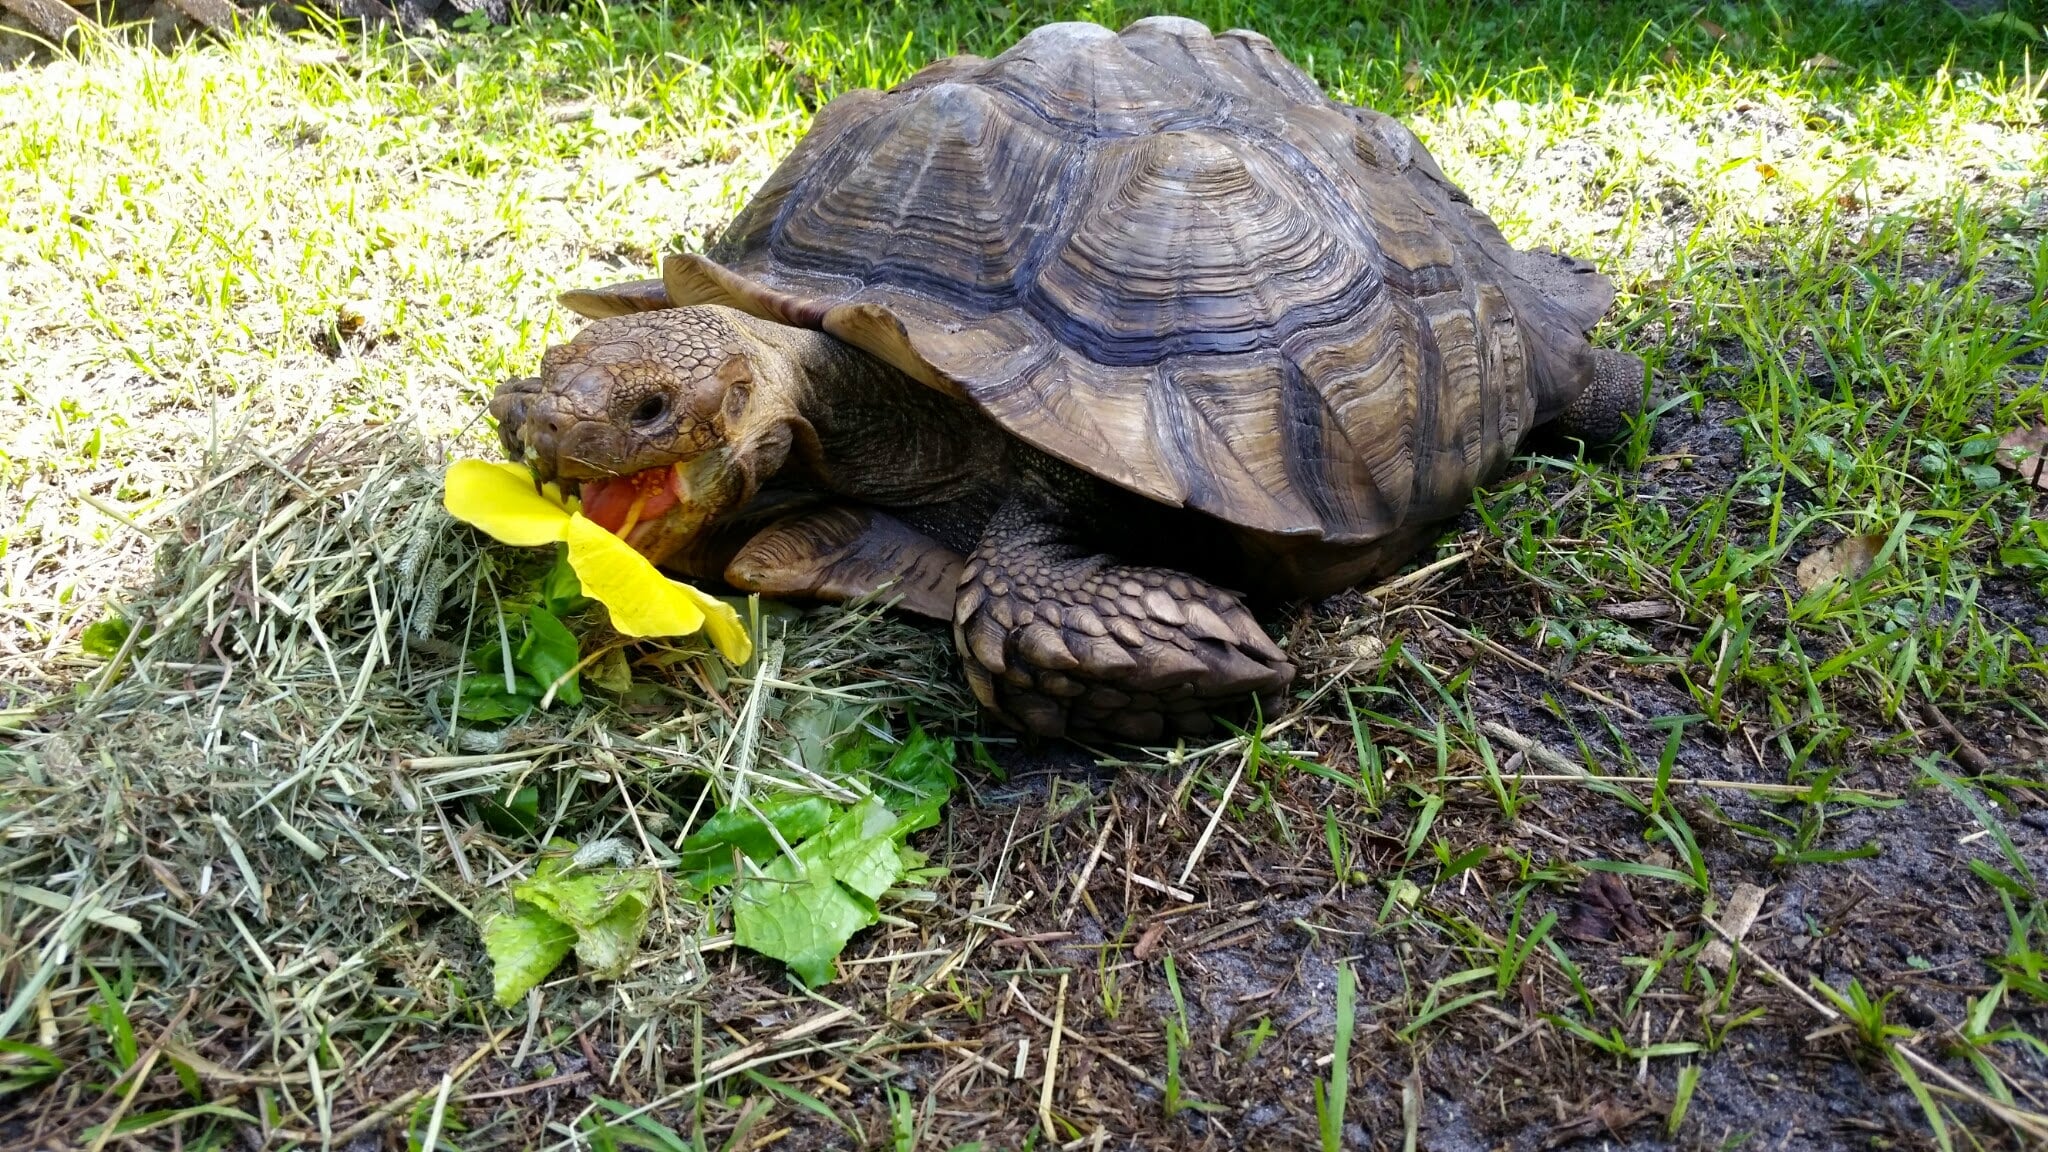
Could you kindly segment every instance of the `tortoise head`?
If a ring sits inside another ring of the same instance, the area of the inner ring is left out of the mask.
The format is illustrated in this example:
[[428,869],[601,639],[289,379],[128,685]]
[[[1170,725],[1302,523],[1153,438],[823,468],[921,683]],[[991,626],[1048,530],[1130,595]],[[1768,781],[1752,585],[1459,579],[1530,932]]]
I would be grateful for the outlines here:
[[746,340],[716,307],[686,307],[595,320],[568,342],[545,351],[539,377],[511,380],[498,388],[490,406],[503,445],[512,460],[526,463],[541,481],[555,480],[579,489],[586,516],[620,535],[657,563],[750,495],[755,481],[733,451],[755,380]]

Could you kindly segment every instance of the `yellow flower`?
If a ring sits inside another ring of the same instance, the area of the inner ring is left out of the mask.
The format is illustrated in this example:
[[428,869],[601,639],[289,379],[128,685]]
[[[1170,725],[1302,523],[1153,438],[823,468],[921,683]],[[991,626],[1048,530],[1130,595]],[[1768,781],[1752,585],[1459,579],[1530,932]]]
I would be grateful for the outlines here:
[[444,479],[444,506],[450,514],[505,543],[531,547],[565,540],[570,564],[580,580],[584,594],[604,603],[618,632],[634,636],[673,636],[705,631],[719,651],[734,664],[744,663],[751,656],[751,640],[736,611],[728,604],[689,585],[668,578],[620,538],[583,516],[573,500],[566,499],[555,484],[536,492],[530,472],[524,465],[469,459],[452,463]]

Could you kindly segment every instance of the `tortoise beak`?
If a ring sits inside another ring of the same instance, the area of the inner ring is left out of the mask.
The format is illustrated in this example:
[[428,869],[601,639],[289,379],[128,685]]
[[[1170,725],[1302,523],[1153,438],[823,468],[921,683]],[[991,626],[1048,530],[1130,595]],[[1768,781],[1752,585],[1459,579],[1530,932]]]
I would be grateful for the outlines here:
[[601,395],[594,404],[589,397],[594,390],[549,386],[537,378],[514,378],[499,386],[490,404],[501,444],[510,460],[526,464],[540,482],[567,482],[623,475],[672,461],[674,457],[657,451],[604,414]]
[[528,465],[538,483],[557,482],[567,484],[573,480],[618,474],[615,468],[595,462],[621,460],[626,446],[619,443],[618,430],[579,411],[562,396],[545,388],[539,378],[514,378],[498,387],[490,404],[501,444],[510,460]]
[[499,440],[510,460],[529,464],[535,471],[537,484],[553,477],[542,472],[552,472],[552,460],[528,459],[541,454],[533,453],[528,430],[541,396],[541,380],[537,377],[508,379],[496,389],[489,405],[489,411],[496,423]]

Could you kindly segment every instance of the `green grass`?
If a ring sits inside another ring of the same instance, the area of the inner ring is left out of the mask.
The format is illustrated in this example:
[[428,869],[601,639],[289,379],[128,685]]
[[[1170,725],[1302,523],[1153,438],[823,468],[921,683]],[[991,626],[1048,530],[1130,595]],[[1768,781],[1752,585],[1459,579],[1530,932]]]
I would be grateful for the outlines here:
[[1355,1029],[1355,1002],[1356,978],[1350,967],[1344,966],[1338,970],[1334,1029],[1335,1037],[1328,1083],[1318,1080],[1314,1084],[1319,1139],[1323,1152],[1339,1152],[1344,1142],[1344,1115],[1347,1101],[1350,1064],[1349,1056]]
[[[443,731],[429,706],[508,608],[537,596],[525,566],[437,533],[421,462],[346,455],[367,427],[484,454],[483,399],[574,327],[550,299],[559,289],[644,274],[661,252],[711,237],[836,92],[894,83],[939,54],[997,51],[1046,18],[1126,22],[1139,5],[714,4],[595,8],[413,40],[260,30],[162,55],[107,36],[0,83],[0,726],[19,746],[0,752],[0,1101],[55,1100],[95,1123],[206,1147],[259,1117],[279,1133],[337,1132],[385,1102],[412,1136],[467,1149],[582,1137],[589,1147],[744,1147],[787,1126],[881,1143],[1020,1142],[1036,1118],[1045,1030],[1012,1002],[1053,1011],[1043,972],[1071,967],[1066,1021],[1163,1084],[1090,1113],[1081,1096],[1123,1076],[1078,1043],[1062,1051],[1060,1118],[1180,1140],[1270,1102],[1288,1139],[1328,1144],[1347,1118],[1386,1139],[1412,1066],[1486,1118],[1497,1088],[1528,1125],[1597,1084],[1703,1140],[1770,1118],[1741,1110],[1734,1070],[1820,1027],[1744,956],[1710,970],[1697,918],[1741,881],[1805,894],[1756,933],[1854,1018],[1857,1043],[1817,1039],[1935,1139],[2011,1132],[1898,1055],[1910,1041],[2006,1107],[2043,1110],[2048,923],[2029,811],[2043,788],[2048,512],[1992,455],[2001,435],[2048,422],[2048,44],[2016,22],[1973,22],[1939,4],[1302,3],[1185,5],[1211,26],[1260,29],[1337,96],[1398,114],[1514,241],[1583,254],[1614,274],[1623,295],[1599,339],[1643,352],[1657,376],[1655,414],[1609,455],[1540,444],[1443,542],[1468,561],[1369,610],[1339,608],[1295,629],[1307,700],[1256,740],[1129,757],[1093,893],[1070,923],[1066,882],[1103,828],[1090,788],[1055,783],[1041,812],[981,775],[956,810],[1002,817],[917,842],[956,875],[921,872],[838,997],[867,1032],[774,1037],[832,1007],[776,989],[720,951],[723,907],[671,896],[652,919],[648,969],[613,987],[558,973],[533,1015],[489,1009],[471,913],[517,878],[540,833],[676,843],[740,771],[790,787],[849,696],[956,722],[943,639],[815,615],[793,629],[781,681],[636,649],[631,682],[497,735]],[[1342,977],[1212,1016],[1264,984],[1227,985],[1196,947],[1139,960],[1148,929],[1188,933],[1120,873],[1173,880],[1214,804],[1229,804],[1194,884],[1224,919],[1240,899],[1218,875],[1318,877],[1328,893],[1259,927],[1273,951],[1341,965]],[[1966,955],[1929,960],[1941,931],[1910,939],[1901,970],[1868,925],[1828,919],[1828,897],[1921,886],[1967,924]],[[597,1066],[550,1121],[517,1096],[464,1099],[485,1040],[527,1053],[530,1080],[565,1074],[594,1037]],[[1620,877],[1655,917],[1645,934],[1595,946],[1569,935],[1589,869]],[[1878,542],[1868,571],[1803,588],[1799,560],[1859,534]],[[1923,704],[1987,743],[1990,771],[1953,759]],[[501,749],[571,749],[417,772],[395,764]],[[247,510],[193,490],[239,466]],[[246,533],[297,506],[314,508],[260,549]],[[1715,775],[1779,789],[1763,795],[1693,786]],[[1305,1084],[1288,1070],[1335,1051],[1342,1063]],[[1502,741],[1498,724],[1541,739],[1549,760]],[[991,923],[1047,942],[990,949]],[[305,476],[334,490],[316,505],[290,504]],[[954,1043],[972,1068],[914,1064]],[[1027,1036],[1029,1076],[1007,1080]]]

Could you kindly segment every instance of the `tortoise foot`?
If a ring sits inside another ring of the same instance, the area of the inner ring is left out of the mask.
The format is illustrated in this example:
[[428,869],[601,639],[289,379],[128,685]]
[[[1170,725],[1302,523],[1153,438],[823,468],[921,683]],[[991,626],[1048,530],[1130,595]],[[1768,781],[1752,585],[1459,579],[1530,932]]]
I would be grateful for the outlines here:
[[1628,420],[1642,411],[1645,374],[1645,363],[1634,355],[1609,349],[1593,349],[1594,369],[1591,381],[1558,420],[1561,433],[1592,445],[1614,440],[1628,431]]
[[1257,698],[1272,704],[1291,681],[1295,669],[1235,596],[1192,576],[1160,569],[1118,565],[1105,556],[1058,559],[1041,552],[1009,553],[986,542],[964,569],[954,612],[955,636],[969,682],[980,702],[1014,726],[1041,737],[1102,736],[1144,743],[1209,730],[1213,710],[1240,710]]

